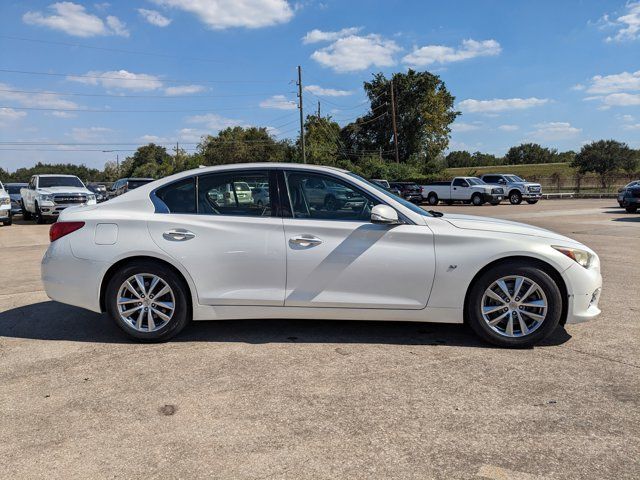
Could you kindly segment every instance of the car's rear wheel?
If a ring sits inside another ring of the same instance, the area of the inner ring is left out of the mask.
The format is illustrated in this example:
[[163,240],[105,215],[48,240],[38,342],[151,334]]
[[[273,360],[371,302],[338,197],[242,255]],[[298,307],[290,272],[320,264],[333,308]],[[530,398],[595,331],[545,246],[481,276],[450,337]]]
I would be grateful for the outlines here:
[[21,207],[23,219],[27,221],[30,220],[31,220],[31,213],[26,209],[23,201],[21,201]]
[[189,299],[188,291],[182,279],[171,269],[164,265],[150,261],[141,261],[126,265],[114,274],[107,285],[105,303],[110,316],[122,330],[135,339],[148,342],[159,342],[168,340],[178,334],[187,324],[190,318]]
[[519,205],[522,201],[522,196],[520,192],[516,190],[512,191],[509,195],[509,200],[511,204],[515,205]]
[[474,206],[479,206],[483,205],[484,202],[481,195],[476,193],[477,194],[473,194],[471,201]]
[[472,329],[483,339],[493,344],[505,347],[530,347],[541,341],[555,330],[560,320],[562,309],[562,298],[559,287],[547,273],[536,266],[523,264],[516,262],[509,262],[495,267],[482,274],[471,287],[466,308],[467,318]]
[[437,194],[433,193],[430,193],[427,198],[427,203],[430,205],[434,206],[438,204],[439,200]]

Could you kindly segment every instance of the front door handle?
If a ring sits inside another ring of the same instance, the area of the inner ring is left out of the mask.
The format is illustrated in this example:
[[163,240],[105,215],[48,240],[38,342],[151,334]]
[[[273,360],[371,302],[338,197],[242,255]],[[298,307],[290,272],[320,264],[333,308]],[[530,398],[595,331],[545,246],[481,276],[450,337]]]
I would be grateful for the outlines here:
[[184,241],[192,239],[196,236],[193,232],[183,229],[177,228],[179,229],[174,229],[167,231],[163,233],[163,237],[167,240],[174,241]]
[[310,247],[319,245],[323,242],[321,239],[312,235],[306,234],[301,234],[290,238],[289,242],[294,245],[305,247]]

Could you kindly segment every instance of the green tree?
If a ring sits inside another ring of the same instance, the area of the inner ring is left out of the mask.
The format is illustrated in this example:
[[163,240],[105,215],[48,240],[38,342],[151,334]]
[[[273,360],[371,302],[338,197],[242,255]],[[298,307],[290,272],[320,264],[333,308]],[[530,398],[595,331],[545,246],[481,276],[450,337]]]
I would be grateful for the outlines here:
[[503,158],[499,158],[492,154],[482,153],[483,152],[475,151],[472,156],[472,166],[488,166],[501,165],[503,162]]
[[173,168],[171,155],[169,155],[165,147],[151,143],[137,149],[133,156],[129,157],[123,161],[120,167],[120,177],[147,177],[158,178],[172,173]]
[[447,167],[450,168],[467,167],[471,166],[473,161],[471,153],[467,151],[453,151],[449,152],[445,158]]
[[611,174],[629,163],[636,154],[627,144],[613,140],[600,140],[584,145],[573,161],[571,165],[576,168],[581,173],[593,172],[600,176],[602,188],[607,188],[608,179]]
[[340,126],[328,116],[326,117],[319,117],[315,115],[309,115],[306,120],[305,125],[305,142],[307,163],[322,165],[329,165],[334,166],[340,156]]
[[547,148],[535,143],[527,143],[512,147],[511,147],[505,156],[505,163],[511,165],[547,163],[554,162],[556,151]]
[[[448,91],[444,82],[436,75],[426,72],[418,72],[410,69],[405,73],[395,73],[392,77],[395,99],[399,156],[402,163],[411,160],[425,164],[423,171],[433,167],[428,164],[447,149],[451,132],[450,125],[460,113],[454,110],[454,96]],[[373,154],[382,151],[386,159],[394,159],[394,148],[391,109],[391,82],[382,72],[373,76],[372,82],[364,82],[364,88],[370,102],[370,112],[344,128],[341,137],[345,145],[355,153],[369,152]]]
[[219,132],[216,136],[208,136],[204,138],[198,147],[198,154],[203,165],[212,165],[254,162],[281,162],[292,161],[295,149],[290,142],[283,140],[277,140],[270,135],[266,127],[242,127],[238,126],[228,128]]

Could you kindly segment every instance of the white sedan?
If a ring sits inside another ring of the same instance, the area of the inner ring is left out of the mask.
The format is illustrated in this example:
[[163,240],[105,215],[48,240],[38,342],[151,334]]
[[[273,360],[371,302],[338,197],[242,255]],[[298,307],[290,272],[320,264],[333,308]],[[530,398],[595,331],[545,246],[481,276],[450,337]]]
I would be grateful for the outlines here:
[[[334,168],[293,164],[262,163],[220,166],[187,171],[150,183],[103,204],[68,208],[50,230],[51,243],[42,261],[42,278],[49,298],[97,312],[106,312],[128,335],[143,341],[163,341],[179,333],[190,320],[280,318],[468,323],[481,338],[498,345],[514,347],[531,346],[548,336],[560,324],[584,321],[597,316],[601,282],[599,258],[591,249],[571,239],[537,227],[495,219],[428,212],[347,171]],[[347,198],[365,199],[358,208],[308,201],[304,186],[310,182],[324,185],[328,196],[339,189]],[[266,184],[269,189],[268,203],[259,204],[241,199],[236,185]],[[230,192],[221,199],[217,192]]]

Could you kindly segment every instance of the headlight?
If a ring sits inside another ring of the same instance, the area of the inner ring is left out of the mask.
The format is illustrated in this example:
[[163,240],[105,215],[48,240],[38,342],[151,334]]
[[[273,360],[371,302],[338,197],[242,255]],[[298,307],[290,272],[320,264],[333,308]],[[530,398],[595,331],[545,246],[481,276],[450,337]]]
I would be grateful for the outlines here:
[[590,268],[596,256],[590,253],[584,250],[574,248],[555,246],[551,246],[556,250],[562,253],[576,262],[585,268]]
[[0,198],[0,205],[10,205],[11,201],[10,198],[6,198],[2,197],[4,198]]
[[53,202],[53,195],[51,194],[40,194],[39,199],[42,201],[46,201]]
[[94,201],[96,200],[96,196],[94,195],[87,195],[87,201]]

